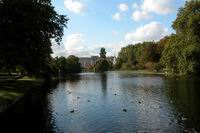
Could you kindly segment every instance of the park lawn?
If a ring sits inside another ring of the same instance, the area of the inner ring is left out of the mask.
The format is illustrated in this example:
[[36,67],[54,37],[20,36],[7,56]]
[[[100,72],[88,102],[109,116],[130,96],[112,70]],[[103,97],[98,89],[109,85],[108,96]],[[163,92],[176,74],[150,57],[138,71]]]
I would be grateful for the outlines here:
[[31,89],[37,87],[40,83],[40,81],[36,80],[25,80],[22,79],[18,80],[8,81],[0,82],[0,112],[2,112],[2,110],[3,110],[8,106],[18,99],[22,97]]

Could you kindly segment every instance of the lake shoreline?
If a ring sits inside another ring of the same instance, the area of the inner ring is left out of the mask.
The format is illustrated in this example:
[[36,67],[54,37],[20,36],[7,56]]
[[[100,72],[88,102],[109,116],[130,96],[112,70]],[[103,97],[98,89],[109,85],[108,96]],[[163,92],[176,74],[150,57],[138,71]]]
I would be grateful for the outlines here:
[[159,72],[144,70],[114,70],[112,71],[107,71],[110,72],[125,72],[137,74],[148,75],[161,75],[165,76],[169,75],[163,72]]

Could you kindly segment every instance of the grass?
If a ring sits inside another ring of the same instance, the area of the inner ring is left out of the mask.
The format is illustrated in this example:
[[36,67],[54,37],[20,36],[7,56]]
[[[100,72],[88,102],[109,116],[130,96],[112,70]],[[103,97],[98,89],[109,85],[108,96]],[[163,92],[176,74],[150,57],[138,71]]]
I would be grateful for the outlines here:
[[149,70],[125,70],[125,71],[130,73],[139,74],[152,75],[166,75],[166,73],[164,72],[148,71]]
[[22,81],[36,81],[39,80],[34,77],[31,78],[27,76],[25,76],[17,80]]
[[23,93],[11,92],[3,90],[0,90],[0,98],[5,99],[13,100],[19,97],[23,96]]
[[39,85],[41,83],[37,80],[30,79],[26,78],[28,79],[21,79],[17,80],[7,81],[0,82],[0,112],[4,110],[8,106],[10,106],[7,104],[11,104],[16,100],[22,97],[31,89]]
[[132,71],[133,73],[146,74],[160,75],[165,75],[165,73],[163,72],[150,71],[146,70],[135,70],[137,71]]

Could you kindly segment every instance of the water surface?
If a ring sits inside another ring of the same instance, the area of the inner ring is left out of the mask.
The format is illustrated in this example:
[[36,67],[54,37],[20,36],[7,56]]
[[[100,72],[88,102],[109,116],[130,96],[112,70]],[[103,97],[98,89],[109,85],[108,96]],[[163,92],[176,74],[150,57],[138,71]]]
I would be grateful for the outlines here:
[[101,132],[105,133],[136,132],[188,132],[192,132],[199,131],[200,123],[200,94],[199,87],[200,83],[198,79],[178,78],[167,78],[162,76],[144,75],[140,75],[129,72],[108,72],[103,74],[87,73],[83,73],[70,80],[62,80],[57,84],[56,88],[49,90],[45,99],[45,107],[44,109],[47,114],[46,121],[46,130],[50,131],[66,133],[70,132],[75,133],[88,133]]

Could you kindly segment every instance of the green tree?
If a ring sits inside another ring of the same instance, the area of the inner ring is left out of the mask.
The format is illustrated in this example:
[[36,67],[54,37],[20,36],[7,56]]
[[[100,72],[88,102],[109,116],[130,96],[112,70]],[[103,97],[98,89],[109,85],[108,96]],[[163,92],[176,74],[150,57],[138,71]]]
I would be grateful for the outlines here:
[[9,68],[13,68],[16,66],[20,66],[25,69],[29,75],[33,75],[38,77],[41,76],[46,77],[50,68],[51,57],[50,54],[52,53],[51,44],[52,40],[55,40],[55,42],[60,43],[63,33],[63,29],[66,25],[68,19],[65,16],[57,14],[52,5],[50,0],[1,0],[0,5],[0,64],[5,67]]
[[158,59],[160,59],[162,55],[162,53],[170,37],[171,36],[165,36],[165,37],[161,39],[157,42],[156,50],[157,56],[158,54]]
[[102,72],[107,71],[112,68],[112,63],[104,59],[97,61],[93,68],[94,68],[94,71],[97,72]]
[[51,64],[52,72],[54,76],[58,76],[58,74],[60,74],[64,76],[65,75],[69,73],[71,73],[72,74],[81,72],[81,65],[80,65],[78,57],[74,56],[75,55],[71,55],[67,58],[63,57],[64,56],[58,57],[53,58]]
[[108,61],[106,58],[106,52],[105,48],[101,48],[100,51],[100,58],[101,56],[100,60],[99,60],[94,64],[93,69],[95,72],[100,72],[109,71],[107,70],[112,69],[112,62]]
[[173,23],[172,27],[175,29],[177,34],[184,34],[192,36],[196,36],[196,39],[200,39],[200,9],[200,1],[198,0],[189,0],[191,1],[186,1],[186,3],[184,7],[180,8],[176,19]]
[[68,63],[66,58],[62,56],[58,58],[58,63],[57,61],[58,65],[58,68],[60,73],[63,74],[67,73],[68,71]]
[[183,75],[188,74],[200,74],[200,40],[200,36],[199,32],[200,28],[200,1],[198,0],[192,0],[187,2],[186,2],[185,6],[181,8],[180,9],[176,19],[173,23],[173,27],[176,31],[176,35],[174,35],[170,37],[164,50],[162,56],[162,60],[163,64],[167,67],[170,72],[174,73],[183,74]]
[[116,61],[115,68],[116,69],[121,69],[123,66],[123,69],[132,69],[132,66],[138,65],[136,64],[138,63],[136,58],[137,48],[139,44],[137,45],[129,45],[125,47],[122,48],[119,53]]
[[195,39],[189,38],[187,38],[187,36],[180,34],[175,35],[171,36],[163,52],[161,60],[162,62],[170,72],[184,75],[189,74],[199,74],[200,60],[200,48],[199,43],[196,42]]
[[106,58],[106,52],[105,48],[101,48],[100,51],[100,57],[102,58]]
[[140,66],[145,67],[146,63],[151,62],[159,62],[159,56],[156,50],[157,46],[158,45],[154,42],[143,42],[140,46],[137,53],[137,59],[140,65]]
[[163,49],[159,48],[160,51],[157,50],[159,45],[157,43],[153,42],[142,42],[144,43],[140,43],[133,45],[129,45],[125,47],[122,48],[118,55],[115,66],[116,69],[130,70],[141,69],[145,69],[147,65],[148,66],[152,66],[159,62],[160,56],[160,52],[161,54],[162,50]]
[[77,73],[81,72],[81,65],[80,65],[78,57],[74,56],[75,55],[70,55],[67,59],[67,66],[68,64],[67,71],[69,73]]

